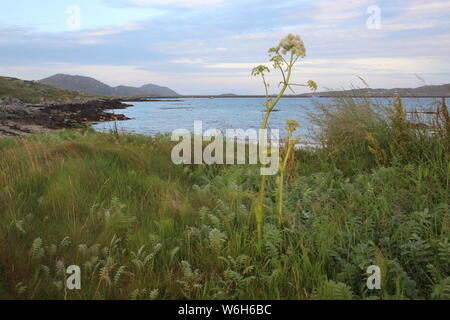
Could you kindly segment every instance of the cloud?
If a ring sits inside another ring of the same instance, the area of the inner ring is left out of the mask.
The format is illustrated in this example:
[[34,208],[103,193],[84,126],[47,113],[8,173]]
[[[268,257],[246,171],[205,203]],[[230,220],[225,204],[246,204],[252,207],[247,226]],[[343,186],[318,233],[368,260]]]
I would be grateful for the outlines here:
[[249,72],[235,72],[231,73],[211,72],[185,72],[169,73],[165,71],[156,72],[143,69],[139,66],[127,65],[91,65],[59,63],[51,63],[53,64],[26,66],[16,66],[0,65],[0,74],[28,80],[36,80],[44,78],[57,73],[63,73],[75,75],[80,75],[92,77],[109,85],[115,86],[120,85],[127,85],[140,86],[144,84],[152,83],[169,87],[180,93],[193,94],[205,94],[204,89],[205,83],[207,83],[209,92],[213,91],[220,93],[231,91],[243,94],[252,90],[260,84],[250,77]]
[[319,1],[313,1],[313,20],[317,22],[326,23],[334,23],[353,19],[357,17],[364,16],[366,15],[366,8],[369,6],[374,4],[374,0],[348,0],[344,1],[328,0],[323,0]]
[[117,34],[122,32],[140,30],[142,29],[142,27],[135,23],[131,24],[127,24],[116,26],[111,26],[94,30],[88,31],[81,34],[80,33],[80,37],[99,37],[108,35]]
[[[167,86],[183,94],[220,94],[226,92],[233,92],[239,94],[262,94],[261,82],[250,75],[250,70],[258,63],[231,63],[223,68],[208,68],[204,70],[167,72],[167,68],[159,71],[150,66],[148,70],[136,65],[97,65],[57,63],[26,66],[18,66],[0,65],[0,74],[31,80],[41,79],[56,73],[78,74],[92,77],[112,86],[124,84],[136,86],[151,83]],[[349,87],[350,83],[362,84],[357,80],[356,75],[360,75],[374,87],[381,87],[416,86],[420,85],[414,75],[416,71],[430,83],[440,84],[446,82],[450,74],[450,66],[444,67],[444,62],[433,57],[425,57],[418,59],[313,59],[303,62],[295,71],[295,82],[302,83],[309,79],[317,81],[322,91],[327,88]],[[273,89],[277,88],[277,84],[280,79],[274,72],[268,77]],[[308,92],[301,88],[296,93]],[[237,68],[230,73],[231,68]]]
[[265,65],[270,68],[270,63],[256,63],[258,62],[252,63],[245,63],[235,62],[233,63],[223,63],[209,64],[205,65],[206,68],[217,69],[242,69],[251,70],[255,67],[259,65]]
[[140,85],[153,82],[164,83],[165,78],[163,74],[141,69],[139,66],[127,65],[92,65],[61,63],[50,63],[50,64],[30,66],[0,66],[0,74],[19,77],[23,79],[32,80],[38,80],[57,73],[74,74],[92,77],[109,85],[118,85],[122,84],[133,85]]
[[0,24],[0,44],[3,42],[8,43],[12,43],[10,42],[16,41],[27,36],[29,33],[33,31],[33,28],[21,26],[17,26],[5,25]]
[[434,28],[443,25],[448,24],[448,17],[446,22],[441,18],[450,14],[450,2],[444,1],[435,1],[411,0],[406,4],[404,5],[398,14],[388,18],[383,21],[382,28],[388,31],[400,31],[421,30]]
[[[448,31],[450,24],[450,1],[426,0],[281,0],[273,2],[265,0],[84,0],[80,3],[84,29],[76,32],[59,29],[48,31],[33,25],[33,29],[20,27],[28,23],[6,26],[0,24],[0,72],[36,80],[57,72],[90,75],[112,85],[120,83],[138,85],[149,82],[165,85],[183,93],[206,93],[215,92],[260,93],[260,83],[249,75],[255,65],[268,61],[267,49],[274,46],[288,33],[301,34],[307,49],[307,59],[299,66],[300,81],[309,79],[320,80],[320,86],[336,87],[347,84],[357,75],[364,75],[368,80],[376,79],[370,84],[384,86],[400,86],[415,73],[428,75],[430,81],[438,81],[449,74],[450,35]],[[366,28],[367,8],[370,4],[381,7],[381,30],[370,30]],[[40,17],[43,22],[52,21],[59,15],[50,0],[42,0],[36,8],[45,2],[49,7]],[[59,19],[65,24],[63,7]],[[47,18],[46,12],[52,12]]]
[[82,45],[93,45],[100,44],[104,42],[104,38],[108,36],[115,35],[125,32],[143,30],[143,26],[137,23],[132,23],[130,24],[126,24],[113,26],[109,26],[101,28],[88,30],[81,32],[73,34],[73,37],[71,41]]
[[407,8],[407,12],[412,13],[418,16],[429,15],[440,13],[440,14],[445,13],[450,13],[450,2],[446,1],[414,0],[410,0]]
[[[364,58],[313,58],[302,61],[296,66],[296,72],[300,73],[321,74],[352,74],[356,75],[359,73],[375,73],[379,74],[386,73],[403,73],[407,74],[422,73],[450,73],[450,64],[445,58],[432,56],[433,57],[399,58],[382,57]],[[206,68],[219,69],[250,70],[256,66],[262,64],[271,68],[271,63],[251,62],[244,63],[238,62],[233,63],[225,63],[209,64],[205,65]]]
[[150,7],[161,6],[179,6],[193,8],[198,8],[215,5],[223,3],[226,0],[127,0],[126,5],[146,8]]
[[205,60],[200,58],[194,58],[192,59],[179,59],[170,61],[171,63],[184,64],[201,64],[205,63]]

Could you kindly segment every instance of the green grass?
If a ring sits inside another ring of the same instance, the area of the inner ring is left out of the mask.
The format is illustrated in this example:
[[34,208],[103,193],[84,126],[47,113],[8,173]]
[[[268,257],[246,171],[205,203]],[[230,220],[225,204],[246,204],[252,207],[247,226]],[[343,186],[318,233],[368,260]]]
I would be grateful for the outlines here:
[[14,78],[4,77],[0,77],[0,99],[11,98],[18,99],[23,102],[28,103],[58,102],[69,102],[73,99],[77,98],[96,97],[93,95],[84,94],[60,89],[32,81],[27,81]]
[[[253,211],[258,192],[259,170],[258,166],[175,166],[170,159],[172,144],[165,135],[152,138],[136,135],[105,134],[88,131],[63,131],[56,134],[33,136],[26,139],[0,139],[0,298],[33,299],[450,299],[449,189],[450,173],[448,138],[445,134],[418,135],[415,129],[407,130],[407,140],[394,147],[377,128],[390,122],[386,121],[372,128],[380,142],[377,151],[387,155],[381,164],[378,154],[367,149],[374,143],[353,136],[352,143],[345,146],[324,139],[324,148],[313,151],[296,151],[294,164],[289,167],[284,213],[286,222],[283,228],[277,226],[276,177],[268,179],[264,236],[258,243]],[[65,290],[65,267],[78,264],[82,271],[82,290]],[[369,291],[366,286],[366,267],[376,264],[382,269],[382,290]],[[333,135],[361,135],[353,131],[337,132]]]

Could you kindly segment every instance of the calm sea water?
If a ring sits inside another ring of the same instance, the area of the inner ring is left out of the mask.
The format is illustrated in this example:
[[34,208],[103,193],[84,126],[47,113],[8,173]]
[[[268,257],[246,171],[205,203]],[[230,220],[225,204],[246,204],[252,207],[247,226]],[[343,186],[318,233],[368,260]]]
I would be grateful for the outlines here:
[[[159,133],[171,133],[177,129],[185,129],[193,132],[194,126],[194,121],[203,121],[203,130],[212,129],[218,129],[224,132],[228,129],[259,129],[264,113],[264,98],[217,98],[213,99],[205,98],[183,98],[176,101],[169,100],[145,102],[129,102],[134,105],[124,110],[113,110],[113,112],[123,114],[132,119],[127,121],[98,123],[93,125],[96,130],[103,131],[113,130],[117,125],[118,131],[152,135]],[[314,100],[324,104],[332,104],[333,100],[329,98],[283,98],[276,108],[280,111],[272,113],[269,122],[270,129],[280,129],[280,134],[284,135],[285,119],[295,120],[302,126],[296,134],[300,134],[304,141],[309,141],[307,137],[314,128],[307,115],[316,111]],[[407,110],[417,110],[429,108],[436,99],[426,98],[409,98],[402,100]],[[386,102],[392,100],[386,99],[377,99],[377,101]]]

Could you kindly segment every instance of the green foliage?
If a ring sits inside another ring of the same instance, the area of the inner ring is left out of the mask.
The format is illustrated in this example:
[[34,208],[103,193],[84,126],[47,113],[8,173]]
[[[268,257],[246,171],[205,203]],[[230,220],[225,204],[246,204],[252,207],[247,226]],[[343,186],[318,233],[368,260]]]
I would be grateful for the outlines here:
[[438,102],[436,121],[426,123],[417,116],[408,118],[400,97],[387,104],[370,98],[355,98],[344,96],[335,96],[331,104],[322,104],[316,100],[316,106],[319,111],[310,115],[311,120],[321,129],[318,141],[323,147],[323,157],[332,162],[337,166],[344,169],[346,173],[353,174],[361,170],[370,170],[375,165],[387,167],[394,166],[398,164],[405,165],[413,161],[423,163],[428,160],[428,166],[443,165],[434,163],[447,161],[450,148],[450,141],[447,130],[448,126],[448,121]]
[[[382,139],[382,129],[393,130],[390,122],[380,122],[370,130],[386,153],[383,161],[376,161],[364,130],[339,132],[350,135],[348,147],[336,142],[323,149],[294,151],[294,172],[285,185],[283,227],[277,223],[277,181],[268,180],[264,205],[269,215],[264,216],[264,231],[260,241],[255,233],[254,202],[259,190],[259,170],[253,166],[176,166],[170,160],[171,143],[166,136],[152,137],[96,133],[91,131],[68,131],[19,139],[0,139],[0,298],[33,299],[450,299],[449,197],[450,165],[444,137],[438,134],[427,136],[429,143],[419,144],[411,126],[398,126],[410,140],[395,148],[388,147],[390,142]],[[82,290],[66,290],[66,268],[71,265],[81,266]],[[381,290],[368,291],[366,270],[369,265],[378,265],[382,273]],[[411,143],[416,149],[409,158],[403,155]]]
[[33,81],[28,81],[5,77],[0,77],[0,99],[10,98],[13,99],[17,99],[25,103],[61,102],[69,102],[76,98],[81,98],[94,97],[94,95],[90,95],[59,89]]
[[321,285],[318,290],[317,298],[321,300],[351,300],[353,296],[352,291],[345,283],[337,283],[333,281],[328,281]]

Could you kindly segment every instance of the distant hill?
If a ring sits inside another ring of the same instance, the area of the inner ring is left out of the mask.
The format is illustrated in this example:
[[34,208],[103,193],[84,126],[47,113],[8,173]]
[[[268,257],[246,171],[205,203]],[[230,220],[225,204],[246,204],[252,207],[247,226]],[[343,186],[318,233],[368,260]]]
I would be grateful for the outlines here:
[[91,95],[83,94],[56,88],[54,87],[33,81],[27,81],[9,77],[0,77],[0,104],[16,103],[20,102],[29,103],[58,102],[64,102],[76,100],[80,100],[92,97]]
[[426,96],[435,97],[450,96],[450,84],[445,84],[441,85],[429,85],[416,88],[405,88],[383,89],[374,89],[368,88],[347,90],[337,91],[333,91],[310,93],[299,95],[302,96],[319,96],[324,97],[343,96],[341,95],[350,96],[362,96],[385,97],[397,96],[408,97],[408,96],[415,97]]
[[140,87],[122,86],[112,87],[93,78],[75,75],[57,74],[41,80],[38,82],[57,88],[85,93],[112,96],[139,96],[143,95],[166,96],[178,96],[179,94],[168,88],[152,84],[148,84]]

